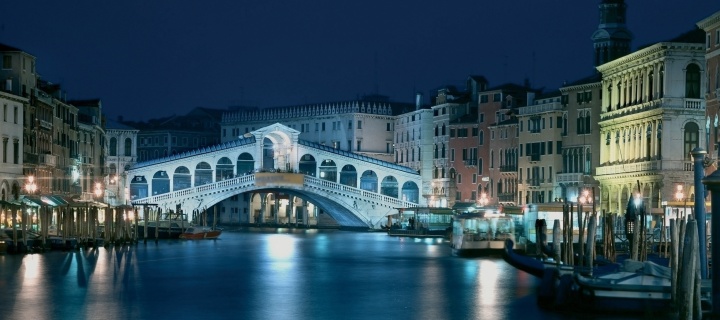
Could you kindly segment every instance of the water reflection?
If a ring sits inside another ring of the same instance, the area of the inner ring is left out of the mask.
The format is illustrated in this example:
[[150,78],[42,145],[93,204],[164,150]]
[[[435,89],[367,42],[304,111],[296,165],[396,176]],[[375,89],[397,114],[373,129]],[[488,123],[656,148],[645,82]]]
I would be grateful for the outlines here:
[[3,319],[185,319],[195,317],[205,319],[430,319],[571,319],[575,317],[542,312],[536,308],[534,293],[537,280],[511,267],[500,259],[466,259],[452,256],[448,243],[432,239],[395,238],[379,233],[359,233],[317,230],[312,233],[289,229],[258,232],[227,232],[217,241],[174,241],[64,252],[51,252],[21,256],[0,256],[0,290],[3,294]]

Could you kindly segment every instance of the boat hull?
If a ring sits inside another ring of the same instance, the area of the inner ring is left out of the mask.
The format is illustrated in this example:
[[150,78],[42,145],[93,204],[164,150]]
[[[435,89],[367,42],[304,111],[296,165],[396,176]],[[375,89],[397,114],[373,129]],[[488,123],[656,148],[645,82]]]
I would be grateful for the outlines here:
[[190,233],[186,232],[179,235],[180,240],[181,239],[191,240],[210,239],[217,239],[221,235],[221,231],[217,230],[210,230],[210,231],[195,233]]

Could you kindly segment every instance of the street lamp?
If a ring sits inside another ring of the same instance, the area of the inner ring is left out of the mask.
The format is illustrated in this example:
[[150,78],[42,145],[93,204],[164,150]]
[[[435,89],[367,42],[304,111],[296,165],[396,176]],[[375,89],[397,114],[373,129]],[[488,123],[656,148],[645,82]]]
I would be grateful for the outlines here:
[[94,194],[96,198],[100,198],[103,194],[102,185],[101,183],[97,182],[94,187]]
[[34,194],[37,190],[37,186],[35,182],[34,176],[28,176],[28,180],[25,186],[26,191],[30,194]]
[[582,192],[578,197],[578,202],[581,204],[591,204],[593,200],[591,196],[589,195],[589,191],[586,189],[582,191]]
[[488,201],[487,196],[485,192],[482,192],[479,201],[480,206],[483,207],[487,205],[488,203]]
[[[676,190],[675,197],[678,202],[682,201],[684,198],[683,185],[678,184],[676,187]],[[679,208],[676,208],[676,219],[679,219],[680,214],[679,212]],[[683,212],[684,214],[684,209]]]

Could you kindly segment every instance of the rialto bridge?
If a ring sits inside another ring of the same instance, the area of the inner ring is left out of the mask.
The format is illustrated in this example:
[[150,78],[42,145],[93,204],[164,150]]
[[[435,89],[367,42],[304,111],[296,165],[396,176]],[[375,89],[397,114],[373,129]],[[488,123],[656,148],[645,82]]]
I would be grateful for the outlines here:
[[140,206],[150,204],[166,210],[181,210],[186,213],[208,208],[226,199],[240,194],[249,193],[252,207],[249,222],[290,222],[307,217],[309,205],[329,215],[343,227],[373,227],[400,208],[415,207],[425,200],[420,197],[421,178],[417,172],[409,168],[361,155],[298,139],[299,131],[277,123],[244,135],[234,141],[181,154],[140,163],[131,168],[127,176],[133,205]]

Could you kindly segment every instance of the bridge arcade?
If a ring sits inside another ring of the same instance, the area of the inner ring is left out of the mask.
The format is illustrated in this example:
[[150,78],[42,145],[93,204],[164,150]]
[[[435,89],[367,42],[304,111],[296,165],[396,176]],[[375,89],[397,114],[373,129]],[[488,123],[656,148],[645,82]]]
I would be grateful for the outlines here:
[[373,226],[386,216],[395,212],[395,208],[417,206],[424,200],[419,196],[420,176],[416,171],[406,167],[318,144],[300,140],[298,131],[278,123],[241,136],[238,140],[181,154],[136,164],[128,173],[132,203],[153,203],[170,208],[180,207],[186,212],[206,208],[235,195],[248,194],[250,205],[237,214],[237,218],[227,217],[232,222],[246,222],[307,223],[322,212],[327,213],[342,225],[358,225]]

